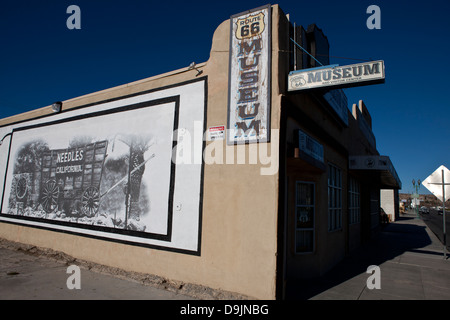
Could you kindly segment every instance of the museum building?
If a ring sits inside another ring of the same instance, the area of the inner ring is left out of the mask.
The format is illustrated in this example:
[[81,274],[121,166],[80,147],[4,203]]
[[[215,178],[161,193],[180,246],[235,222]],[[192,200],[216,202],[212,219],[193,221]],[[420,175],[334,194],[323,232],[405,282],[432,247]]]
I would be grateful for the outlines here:
[[[345,67],[329,66],[329,42],[320,28],[313,24],[306,28],[293,24],[278,5],[268,5],[234,15],[220,25],[214,33],[209,60],[182,69],[60,102],[50,106],[0,120],[0,161],[1,191],[0,238],[63,252],[78,259],[228,293],[252,299],[284,299],[293,290],[301,290],[295,280],[322,276],[346,256],[370,238],[380,227],[380,191],[387,190],[398,195],[401,184],[390,158],[378,153],[369,109],[362,100],[349,103],[342,88],[357,85],[364,81],[378,83],[384,81],[384,62],[378,61]],[[390,204],[398,211],[398,202]]]

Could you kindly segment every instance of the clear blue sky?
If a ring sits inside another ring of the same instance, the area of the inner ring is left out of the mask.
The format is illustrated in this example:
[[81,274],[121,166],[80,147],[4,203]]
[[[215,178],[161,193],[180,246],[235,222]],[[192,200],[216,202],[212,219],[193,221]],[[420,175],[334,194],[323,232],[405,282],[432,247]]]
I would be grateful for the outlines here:
[[[192,62],[204,62],[208,60],[213,33],[218,25],[233,14],[267,4],[263,1],[142,1],[138,0],[116,1],[90,0],[19,1],[3,0],[0,4],[0,118],[49,105],[55,101],[68,99],[188,66]],[[377,140],[377,147],[381,154],[390,156],[403,184],[402,192],[412,192],[412,180],[424,179],[442,164],[450,169],[450,109],[449,88],[450,65],[447,60],[450,52],[450,2],[446,0],[410,1],[310,1],[297,0],[270,2],[280,5],[283,11],[290,14],[291,21],[304,26],[315,23],[324,31],[330,42],[330,55],[359,59],[383,59],[386,67],[386,82],[382,85],[345,89],[350,104],[364,100],[373,118],[373,130]],[[373,3],[381,8],[381,30],[370,30],[366,27],[367,7]],[[73,4],[81,8],[81,30],[70,30],[66,27],[67,7]],[[344,65],[358,62],[332,57],[330,62]],[[420,193],[430,193],[423,186]]]

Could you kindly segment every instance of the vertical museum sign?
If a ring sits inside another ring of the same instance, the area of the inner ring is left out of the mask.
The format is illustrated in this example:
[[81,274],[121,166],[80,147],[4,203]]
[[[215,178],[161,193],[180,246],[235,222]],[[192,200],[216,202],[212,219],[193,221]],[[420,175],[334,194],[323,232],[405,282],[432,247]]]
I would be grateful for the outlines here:
[[227,141],[229,144],[263,142],[269,142],[270,122],[270,96],[271,30],[271,6],[267,5],[256,9],[232,16],[230,20],[230,53],[229,76],[228,121]]

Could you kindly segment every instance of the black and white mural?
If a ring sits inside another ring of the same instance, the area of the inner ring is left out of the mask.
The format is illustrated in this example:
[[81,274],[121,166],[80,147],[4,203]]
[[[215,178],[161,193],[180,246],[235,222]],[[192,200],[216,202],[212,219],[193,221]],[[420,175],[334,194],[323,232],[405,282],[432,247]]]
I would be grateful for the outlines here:
[[194,159],[201,159],[203,148],[203,135],[188,134],[190,150],[182,150],[181,135],[204,129],[206,83],[205,78],[193,81],[79,108],[73,111],[0,129],[7,133],[1,147],[1,163],[5,178],[3,186],[0,221],[18,223],[43,228],[190,253],[200,254],[202,161],[179,161],[178,157],[188,154]]

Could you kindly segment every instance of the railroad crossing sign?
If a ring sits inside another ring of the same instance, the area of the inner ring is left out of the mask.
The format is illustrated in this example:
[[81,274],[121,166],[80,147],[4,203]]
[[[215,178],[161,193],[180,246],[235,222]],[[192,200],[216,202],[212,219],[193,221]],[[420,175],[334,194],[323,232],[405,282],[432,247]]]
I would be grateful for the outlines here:
[[[432,193],[439,199],[444,202],[450,198],[450,170],[445,167],[442,165],[421,183]],[[445,196],[445,201],[444,199]]]

